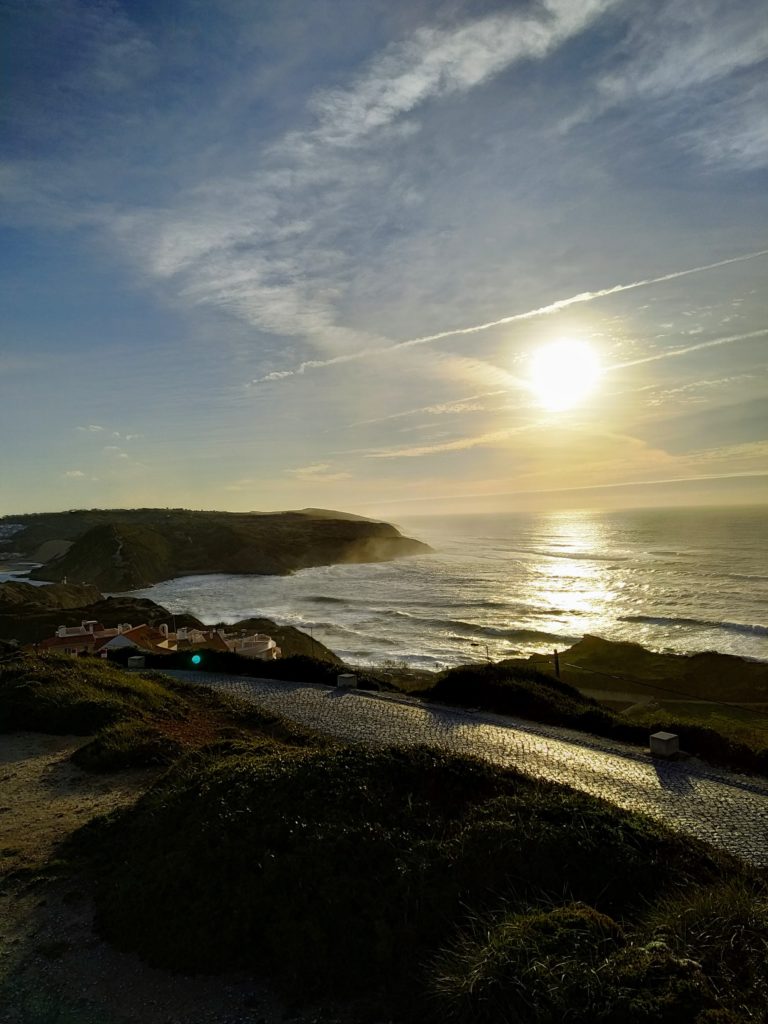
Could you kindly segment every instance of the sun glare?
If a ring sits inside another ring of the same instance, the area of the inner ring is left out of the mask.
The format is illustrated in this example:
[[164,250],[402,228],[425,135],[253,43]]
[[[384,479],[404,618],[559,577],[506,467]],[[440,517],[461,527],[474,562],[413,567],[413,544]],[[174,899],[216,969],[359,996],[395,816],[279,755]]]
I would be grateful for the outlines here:
[[536,351],[532,356],[529,375],[529,385],[539,404],[550,411],[563,411],[581,404],[595,389],[601,373],[600,359],[590,345],[581,341],[566,339],[549,344]]

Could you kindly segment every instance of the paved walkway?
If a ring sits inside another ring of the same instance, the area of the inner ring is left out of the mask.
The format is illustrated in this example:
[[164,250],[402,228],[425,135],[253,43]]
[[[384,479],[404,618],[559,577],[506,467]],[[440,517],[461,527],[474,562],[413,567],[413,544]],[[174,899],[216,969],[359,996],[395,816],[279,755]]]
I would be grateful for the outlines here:
[[241,698],[267,711],[343,739],[374,745],[429,745],[452,753],[478,756],[533,776],[564,784],[605,799],[625,809],[642,812],[665,822],[671,828],[701,838],[752,863],[768,865],[768,780],[712,767],[694,759],[678,762],[656,761],[639,748],[565,729],[541,725],[482,712],[472,712],[433,705],[410,698],[306,684],[180,671],[167,674]]

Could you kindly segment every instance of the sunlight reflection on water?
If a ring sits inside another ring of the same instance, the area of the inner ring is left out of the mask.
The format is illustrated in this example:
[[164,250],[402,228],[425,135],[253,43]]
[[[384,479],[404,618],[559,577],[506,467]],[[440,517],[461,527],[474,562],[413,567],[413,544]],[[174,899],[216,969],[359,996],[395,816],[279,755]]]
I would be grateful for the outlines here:
[[231,621],[259,614],[306,630],[344,656],[363,661],[393,658],[426,667],[562,648],[587,633],[635,641],[656,648],[682,651],[715,650],[768,660],[768,563],[764,509],[553,513],[532,515],[426,518],[401,524],[405,532],[431,542],[437,553],[384,564],[331,566],[301,571],[290,577],[206,576],[172,580],[141,592],[174,611],[188,610],[207,621]]

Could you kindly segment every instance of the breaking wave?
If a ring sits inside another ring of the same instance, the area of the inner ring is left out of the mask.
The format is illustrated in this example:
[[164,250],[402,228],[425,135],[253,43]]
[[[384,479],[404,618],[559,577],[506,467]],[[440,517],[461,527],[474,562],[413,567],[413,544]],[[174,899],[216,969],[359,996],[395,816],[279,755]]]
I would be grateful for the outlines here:
[[768,636],[768,626],[757,624],[751,624],[682,617],[673,617],[642,615],[618,616],[619,621],[643,623],[655,625],[678,625],[705,628],[714,628],[736,633],[755,636]]

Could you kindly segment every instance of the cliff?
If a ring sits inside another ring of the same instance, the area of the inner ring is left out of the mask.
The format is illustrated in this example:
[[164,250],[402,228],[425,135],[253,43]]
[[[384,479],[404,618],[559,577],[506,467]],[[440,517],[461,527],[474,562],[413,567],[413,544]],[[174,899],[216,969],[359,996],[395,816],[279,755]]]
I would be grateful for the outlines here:
[[133,510],[89,510],[5,518],[24,527],[13,536],[14,547],[28,557],[52,541],[60,542],[60,551],[32,574],[35,579],[57,581],[65,579],[94,584],[102,590],[117,592],[142,588],[172,577],[202,573],[224,573],[282,575],[313,566],[352,562],[379,562],[432,550],[427,545],[402,535],[393,525],[331,511],[310,509],[299,512],[255,513],[194,512],[188,510],[141,509]]

